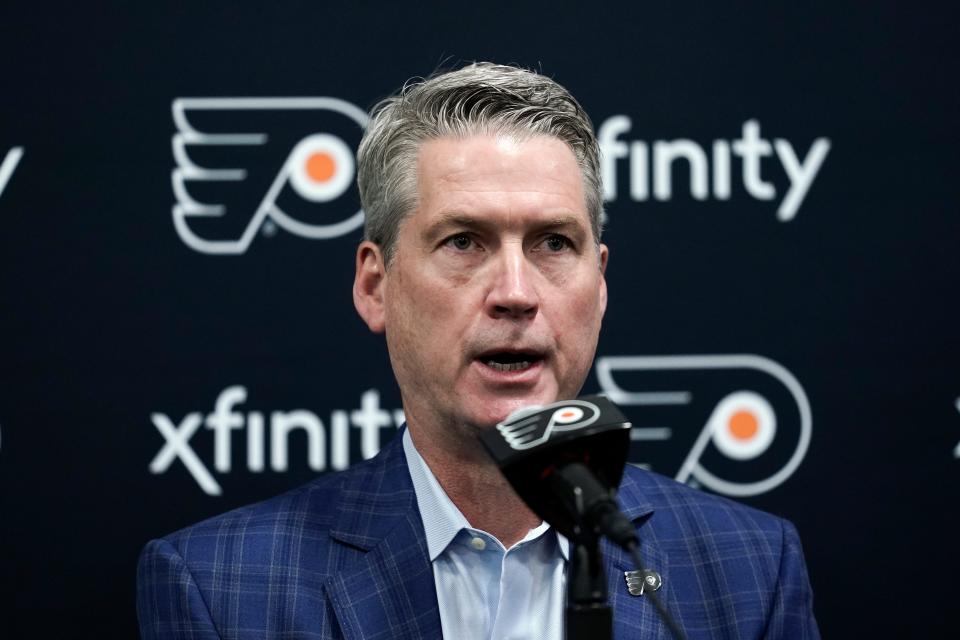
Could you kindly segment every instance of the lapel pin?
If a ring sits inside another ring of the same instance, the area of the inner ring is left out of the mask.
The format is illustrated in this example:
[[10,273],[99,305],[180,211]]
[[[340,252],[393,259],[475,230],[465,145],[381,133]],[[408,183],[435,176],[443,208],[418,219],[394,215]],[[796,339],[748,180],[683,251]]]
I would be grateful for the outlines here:
[[637,571],[625,571],[624,574],[627,587],[629,593],[634,596],[642,596],[645,591],[658,591],[662,585],[662,579],[660,574],[655,571],[649,570],[645,572]]

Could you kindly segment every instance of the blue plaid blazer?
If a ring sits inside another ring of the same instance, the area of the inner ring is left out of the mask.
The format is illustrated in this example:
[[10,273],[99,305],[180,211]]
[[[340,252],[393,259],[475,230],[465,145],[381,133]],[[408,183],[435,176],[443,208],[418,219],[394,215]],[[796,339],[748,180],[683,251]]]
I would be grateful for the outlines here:
[[[399,436],[374,458],[340,473],[327,475],[281,496],[218,516],[148,544],[139,560],[137,602],[142,637],[149,639],[334,638],[356,639],[441,638],[441,628],[434,579],[421,520]],[[818,638],[807,574],[797,533],[788,521],[706,494],[651,473],[628,467],[618,495],[626,515],[636,522],[646,565],[662,575],[661,597],[691,638]],[[608,545],[603,548],[616,638],[670,638],[647,598],[629,595],[623,573],[633,568],[628,555]]]

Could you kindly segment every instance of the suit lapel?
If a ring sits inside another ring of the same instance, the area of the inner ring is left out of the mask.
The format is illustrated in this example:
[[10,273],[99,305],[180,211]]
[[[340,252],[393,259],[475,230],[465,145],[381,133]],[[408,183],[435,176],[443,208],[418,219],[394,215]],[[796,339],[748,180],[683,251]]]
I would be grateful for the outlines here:
[[402,446],[401,431],[363,473],[354,474],[345,482],[337,510],[337,520],[331,528],[330,535],[334,540],[366,552],[341,571],[335,573],[327,580],[326,589],[333,610],[345,638],[352,640],[375,638],[433,638],[441,636],[441,626],[433,573],[426,546],[425,536]]
[[[642,596],[633,596],[628,592],[624,572],[636,569],[630,554],[604,540],[602,545],[609,590],[608,597],[614,612],[614,636],[618,638],[669,638],[669,632],[660,620],[649,598]],[[618,492],[625,515],[635,523],[641,543],[640,554],[646,569],[658,572],[662,578],[662,588],[656,593],[672,613],[676,609],[668,603],[673,601],[672,586],[666,553],[658,546],[651,527],[646,526],[655,515],[651,505],[631,474],[626,474]]]

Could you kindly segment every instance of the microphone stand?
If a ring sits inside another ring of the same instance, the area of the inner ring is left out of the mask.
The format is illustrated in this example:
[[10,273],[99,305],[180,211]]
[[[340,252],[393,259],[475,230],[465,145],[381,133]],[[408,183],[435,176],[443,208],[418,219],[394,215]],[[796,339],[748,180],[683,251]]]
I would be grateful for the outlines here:
[[[612,640],[612,611],[608,603],[607,586],[599,544],[600,540],[599,532],[579,525],[572,540],[571,561],[567,587],[567,605],[565,619],[565,640]],[[577,500],[579,513],[582,517],[582,500]],[[581,516],[580,523],[586,522]]]

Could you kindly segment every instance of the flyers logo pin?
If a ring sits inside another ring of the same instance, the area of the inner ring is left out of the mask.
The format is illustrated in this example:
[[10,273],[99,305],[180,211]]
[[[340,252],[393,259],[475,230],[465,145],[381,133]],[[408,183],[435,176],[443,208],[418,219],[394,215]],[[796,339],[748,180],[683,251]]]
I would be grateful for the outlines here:
[[356,146],[369,118],[364,111],[346,101],[329,97],[305,98],[176,98],[172,104],[173,118],[177,131],[171,140],[176,167],[171,174],[175,201],[172,211],[174,226],[181,239],[192,249],[207,254],[244,254],[259,232],[273,234],[279,229],[307,239],[328,239],[342,236],[361,227],[363,220],[354,183]]
[[[528,407],[515,412],[496,427],[513,450],[526,450],[547,442],[553,432],[565,432],[584,428],[596,422],[601,414],[599,408],[592,403],[581,400],[567,400],[540,407]],[[547,414],[552,409],[552,413]]]
[[657,571],[648,570],[643,572],[636,570],[624,572],[625,581],[629,592],[632,596],[641,596],[650,591],[658,591],[662,585],[662,577]]
[[597,358],[596,372],[602,392],[622,407],[634,424],[630,438],[635,443],[629,461],[671,475],[677,480],[731,496],[750,496],[770,491],[787,480],[801,464],[809,447],[812,430],[812,415],[809,401],[802,386],[793,374],[779,363],[758,355],[731,355],[610,356]]

